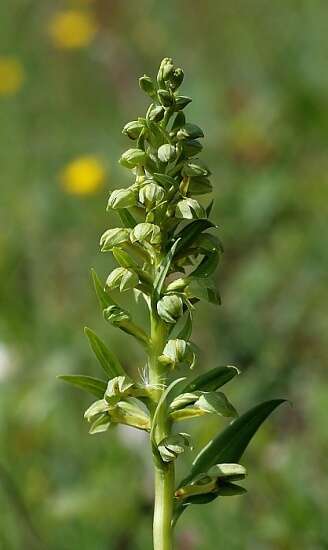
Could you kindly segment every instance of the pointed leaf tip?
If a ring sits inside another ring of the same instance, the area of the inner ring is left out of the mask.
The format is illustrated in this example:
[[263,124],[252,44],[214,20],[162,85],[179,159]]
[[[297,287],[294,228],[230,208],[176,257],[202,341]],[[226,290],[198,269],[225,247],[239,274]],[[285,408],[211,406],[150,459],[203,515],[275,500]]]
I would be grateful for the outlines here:
[[120,362],[114,353],[109,350],[105,344],[97,335],[94,331],[85,326],[84,331],[89,341],[90,346],[97,358],[100,364],[107,375],[111,378],[121,375],[125,375],[126,374]]
[[57,378],[66,382],[95,396],[100,399],[102,398],[106,390],[107,386],[106,382],[100,379],[85,375],[59,375]]
[[189,480],[191,480],[200,473],[207,472],[214,464],[226,462],[239,462],[240,459],[252,438],[265,420],[278,406],[287,401],[284,399],[276,399],[264,402],[252,408],[238,418],[206,445],[200,452],[193,463]]

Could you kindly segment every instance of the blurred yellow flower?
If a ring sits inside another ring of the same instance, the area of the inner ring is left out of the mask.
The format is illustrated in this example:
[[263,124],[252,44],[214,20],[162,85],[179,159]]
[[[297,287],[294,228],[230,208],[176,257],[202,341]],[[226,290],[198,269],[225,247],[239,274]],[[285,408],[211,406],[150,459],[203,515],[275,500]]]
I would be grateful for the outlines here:
[[75,159],[65,167],[60,176],[61,181],[64,189],[67,193],[77,195],[85,195],[97,192],[104,184],[106,174],[104,166],[98,158],[94,156],[83,156]]
[[22,65],[18,59],[14,57],[5,56],[0,56],[0,96],[7,96],[15,94],[21,87],[23,83],[24,79],[24,70]]
[[57,12],[53,17],[48,27],[49,34],[55,46],[59,48],[68,49],[82,48],[88,46],[92,41],[97,31],[97,26],[94,18],[92,14],[82,10],[74,9],[65,10]]

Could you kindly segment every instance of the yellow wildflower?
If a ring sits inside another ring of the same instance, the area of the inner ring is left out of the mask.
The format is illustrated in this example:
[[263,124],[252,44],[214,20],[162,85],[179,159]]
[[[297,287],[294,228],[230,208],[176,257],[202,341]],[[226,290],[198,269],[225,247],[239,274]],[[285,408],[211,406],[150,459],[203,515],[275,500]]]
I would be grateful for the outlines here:
[[68,49],[82,48],[88,46],[92,41],[97,31],[97,26],[94,18],[90,12],[77,9],[67,9],[69,10],[58,11],[53,17],[48,27],[49,34],[55,46],[59,48]]
[[95,193],[103,186],[105,179],[105,169],[99,158],[89,155],[91,156],[84,156],[76,158],[65,167],[60,176],[61,181],[64,189],[67,193],[77,195],[83,195]]
[[8,57],[0,56],[0,96],[7,96],[15,94],[21,87],[24,80],[24,70],[22,65],[19,60],[14,57]]

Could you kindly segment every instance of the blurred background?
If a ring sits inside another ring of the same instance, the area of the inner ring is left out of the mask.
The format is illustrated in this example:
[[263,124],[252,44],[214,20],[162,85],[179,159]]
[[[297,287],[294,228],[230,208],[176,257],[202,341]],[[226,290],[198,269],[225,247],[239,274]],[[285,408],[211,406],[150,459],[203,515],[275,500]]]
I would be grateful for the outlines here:
[[[104,211],[109,190],[127,184],[128,172],[116,163],[122,151],[129,145],[120,130],[126,122],[145,112],[147,101],[136,82],[143,73],[154,74],[162,57],[169,56],[187,72],[182,91],[195,99],[187,109],[189,120],[206,129],[204,159],[212,168],[216,202],[213,217],[219,225],[226,251],[216,279],[224,301],[221,307],[200,306],[195,326],[195,340],[203,350],[198,369],[233,363],[244,372],[227,387],[227,394],[242,412],[258,401],[273,397],[287,397],[294,405],[277,411],[257,435],[243,462],[251,474],[245,484],[250,490],[247,496],[223,499],[185,512],[178,527],[177,546],[180,550],[316,550],[328,548],[327,460],[328,382],[325,373],[327,350],[327,248],[325,226],[328,213],[327,2],[318,0],[271,2],[267,0],[138,1],[90,0],[3,0],[0,4],[0,450],[0,548],[4,550],[142,550],[151,548],[152,474],[146,440],[128,429],[91,437],[82,416],[91,399],[55,379],[59,373],[84,373],[96,376],[102,375],[82,332],[87,324],[107,340],[133,374],[144,362],[140,350],[103,323],[90,282],[90,266],[106,277],[112,266],[110,257],[98,253],[99,234],[118,221]],[[193,433],[202,445],[224,424],[215,418],[209,423],[195,422]]]

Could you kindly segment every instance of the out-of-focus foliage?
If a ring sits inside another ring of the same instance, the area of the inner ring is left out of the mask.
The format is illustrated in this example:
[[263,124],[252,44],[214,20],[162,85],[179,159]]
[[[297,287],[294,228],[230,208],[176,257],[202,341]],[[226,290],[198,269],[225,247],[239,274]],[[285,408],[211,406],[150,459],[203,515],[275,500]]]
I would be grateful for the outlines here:
[[[213,216],[220,224],[226,252],[217,278],[223,301],[222,308],[203,307],[196,325],[196,341],[204,351],[202,361],[208,367],[229,362],[244,370],[238,384],[231,383],[231,390],[246,409],[253,401],[284,395],[294,403],[278,413],[263,429],[243,463],[253,471],[250,494],[188,511],[180,522],[178,549],[278,550],[320,550],[328,547],[327,508],[325,481],[327,442],[327,383],[325,374],[327,351],[327,252],[325,227],[328,214],[327,98],[328,92],[326,27],[328,6],[323,0],[270,2],[266,0],[182,2],[75,0],[55,1],[3,0],[0,5],[0,168],[0,547],[5,550],[36,549],[63,550],[150,549],[152,481],[143,441],[126,428],[90,438],[79,416],[89,399],[55,380],[57,374],[65,372],[99,375],[99,367],[93,359],[83,335],[82,326],[87,323],[109,341],[131,373],[143,364],[139,349],[125,348],[121,336],[112,329],[104,330],[87,273],[92,265],[105,276],[112,266],[97,251],[98,237],[110,222],[103,206],[109,189],[125,186],[126,172],[116,164],[126,141],[120,132],[123,124],[144,106],[144,99],[135,87],[136,77],[151,70],[167,54],[186,68],[188,90],[197,100],[187,109],[206,131],[206,152],[215,177],[216,209]],[[216,433],[218,419],[206,431],[200,419],[198,440]]]

